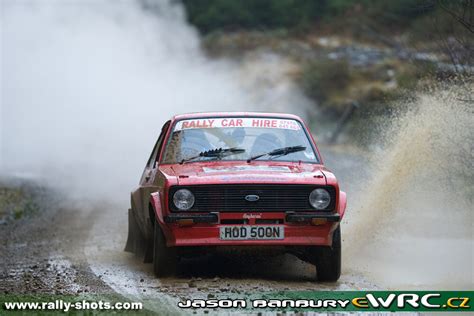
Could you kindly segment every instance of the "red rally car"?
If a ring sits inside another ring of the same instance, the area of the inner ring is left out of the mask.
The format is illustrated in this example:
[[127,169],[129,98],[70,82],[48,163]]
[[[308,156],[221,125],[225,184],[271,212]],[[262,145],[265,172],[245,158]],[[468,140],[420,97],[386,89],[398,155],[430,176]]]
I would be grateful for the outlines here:
[[131,195],[131,207],[129,211],[129,233],[125,250],[143,254],[146,262],[153,262],[155,274],[159,276],[174,274],[179,258],[190,254],[228,248],[251,249],[270,248],[289,253],[316,266],[317,279],[321,281],[337,281],[341,270],[341,234],[340,223],[346,209],[346,194],[340,190],[335,175],[325,167],[315,142],[303,120],[295,115],[271,113],[226,112],[222,113],[198,113],[175,116],[165,123],[145,167],[138,187]]

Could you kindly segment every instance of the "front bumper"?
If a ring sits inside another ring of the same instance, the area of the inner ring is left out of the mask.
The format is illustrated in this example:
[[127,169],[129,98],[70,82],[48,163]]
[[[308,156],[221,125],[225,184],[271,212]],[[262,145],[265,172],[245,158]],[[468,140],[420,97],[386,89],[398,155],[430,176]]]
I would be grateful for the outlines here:
[[[221,213],[189,214],[177,213],[164,216],[163,230],[166,236],[168,246],[238,246],[242,245],[255,246],[267,245],[280,246],[296,246],[315,245],[328,246],[332,244],[332,233],[337,226],[341,216],[337,213],[324,213],[320,212],[306,213],[289,213]],[[268,221],[275,221],[274,225],[279,225],[284,227],[285,233],[284,239],[278,240],[220,240],[220,227],[240,225],[264,225],[269,226]],[[317,224],[313,224],[313,219],[319,220]]]

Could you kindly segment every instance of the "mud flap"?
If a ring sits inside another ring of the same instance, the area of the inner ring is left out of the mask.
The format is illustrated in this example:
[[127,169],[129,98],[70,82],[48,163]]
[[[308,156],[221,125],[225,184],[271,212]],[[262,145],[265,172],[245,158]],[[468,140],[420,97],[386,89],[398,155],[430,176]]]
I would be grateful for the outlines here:
[[137,223],[132,211],[132,209],[128,209],[128,236],[125,248],[124,250],[128,252],[137,253],[139,250],[139,244],[141,239],[141,234]]

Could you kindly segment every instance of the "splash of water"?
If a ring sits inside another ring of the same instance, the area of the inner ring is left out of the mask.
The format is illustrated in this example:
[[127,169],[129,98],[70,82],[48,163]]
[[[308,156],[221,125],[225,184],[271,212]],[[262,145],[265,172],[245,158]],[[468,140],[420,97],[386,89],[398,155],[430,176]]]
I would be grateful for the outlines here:
[[374,155],[372,180],[362,184],[358,193],[360,197],[350,211],[345,236],[346,268],[361,271],[383,286],[415,288],[425,287],[460,288],[473,289],[473,213],[472,204],[474,171],[473,164],[473,114],[469,104],[462,100],[459,87],[445,87],[419,96],[416,101],[410,104],[408,113],[398,116],[383,137],[388,141],[384,150]]

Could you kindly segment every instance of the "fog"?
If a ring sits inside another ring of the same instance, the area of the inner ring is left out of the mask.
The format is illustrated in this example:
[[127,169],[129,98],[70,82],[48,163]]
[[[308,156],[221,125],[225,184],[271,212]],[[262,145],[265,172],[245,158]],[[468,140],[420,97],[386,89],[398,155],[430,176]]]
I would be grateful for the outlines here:
[[[307,101],[284,75],[285,61],[276,56],[262,55],[254,60],[238,63],[228,60],[209,60],[202,51],[197,31],[186,23],[182,6],[165,1],[155,2],[154,10],[148,11],[134,1],[59,1],[2,1],[1,116],[1,163],[0,172],[17,176],[42,178],[51,185],[66,190],[69,197],[86,198],[114,198],[127,200],[129,191],[137,184],[140,174],[163,123],[173,115],[179,113],[209,111],[267,110],[303,113]],[[280,70],[275,70],[275,65],[280,65]]]

